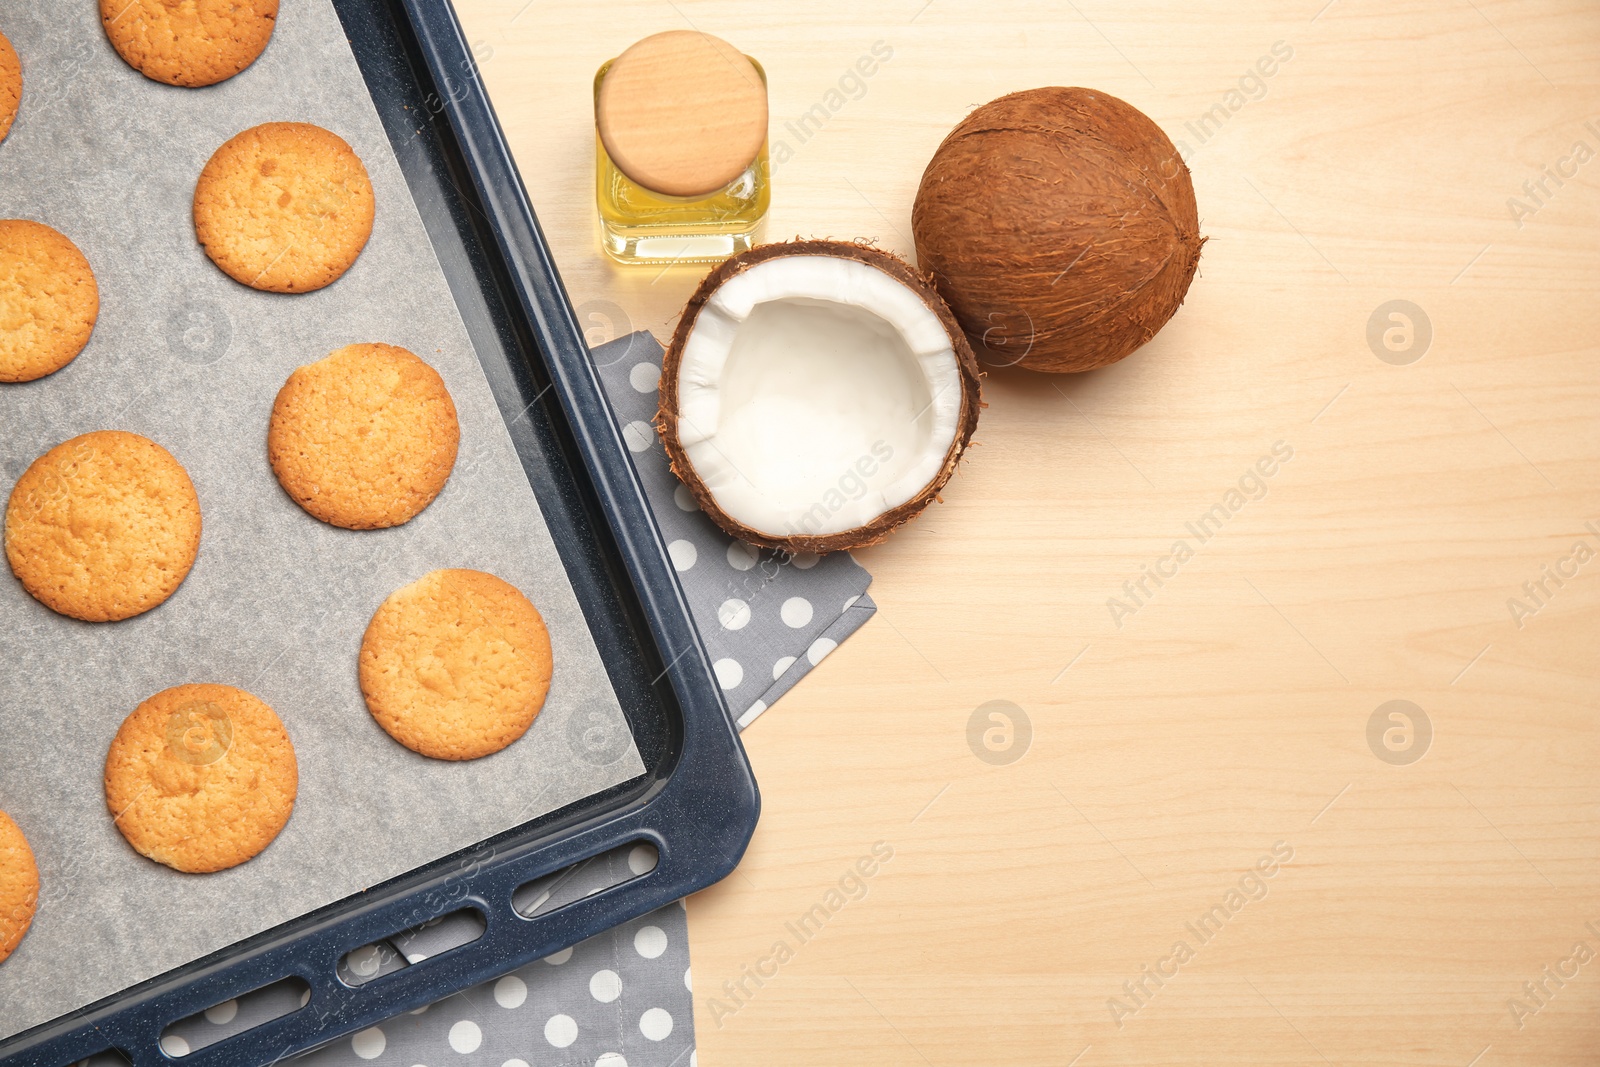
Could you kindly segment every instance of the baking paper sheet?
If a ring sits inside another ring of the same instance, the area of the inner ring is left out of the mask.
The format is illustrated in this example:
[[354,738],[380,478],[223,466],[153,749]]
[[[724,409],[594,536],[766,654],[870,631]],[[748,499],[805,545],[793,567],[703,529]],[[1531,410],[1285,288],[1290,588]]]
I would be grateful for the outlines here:
[[[26,80],[19,119],[0,148],[0,216],[38,219],[66,233],[88,257],[100,286],[102,309],[91,343],[68,368],[34,383],[0,386],[0,493],[41,453],[71,436],[97,429],[129,429],[157,440],[187,468],[199,495],[205,529],[197,563],[180,590],[161,607],[123,623],[91,624],[60,617],[32,600],[6,569],[0,569],[0,804],[25,830],[38,858],[43,892],[31,933],[0,969],[0,1038],[18,1032],[643,772],[624,718],[329,0],[284,0],[272,44],[247,72],[198,91],[159,85],[128,68],[106,42],[95,4],[0,0],[0,27],[20,54]],[[394,589],[440,566],[488,569],[521,588],[545,614],[555,649],[554,681],[543,711],[528,734],[503,752],[468,764],[431,761],[396,744],[367,715],[356,680],[357,647],[373,610]],[[216,875],[186,876],[137,856],[111,824],[101,784],[105,752],[122,719],[144,698],[171,685],[201,680],[243,686],[275,707],[292,735],[300,767],[300,797],[286,830],[255,860]],[[273,398],[290,371],[350,342],[398,343],[441,371],[458,408],[463,436],[456,469],[444,493],[411,523],[388,531],[354,532],[326,526],[302,512],[278,487],[265,458],[265,434]],[[365,161],[378,198],[374,235],[356,265],[334,286],[303,296],[261,293],[232,282],[195,244],[190,209],[195,178],[212,152],[237,131],[273,119],[314,122],[341,134]]]

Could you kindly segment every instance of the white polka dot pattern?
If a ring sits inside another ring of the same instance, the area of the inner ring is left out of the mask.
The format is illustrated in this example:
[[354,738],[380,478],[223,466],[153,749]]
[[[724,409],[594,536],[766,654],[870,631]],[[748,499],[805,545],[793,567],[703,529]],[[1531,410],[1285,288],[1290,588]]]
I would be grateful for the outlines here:
[[644,1012],[639,1019],[639,1030],[647,1039],[657,1042],[664,1040],[673,1032],[673,1019],[670,1013],[660,1008],[651,1008]]
[[737,661],[730,658],[724,658],[716,661],[713,666],[718,682],[722,689],[727,690],[736,689],[743,682],[744,674],[742,665]]
[[555,1014],[547,1021],[544,1028],[544,1035],[547,1042],[555,1048],[567,1048],[577,1040],[579,1029],[577,1023],[571,1016],[564,1014]]
[[621,983],[620,976],[613,970],[606,968],[595,972],[589,981],[589,990],[592,997],[602,1003],[610,1003],[616,1000],[621,994]]
[[822,637],[815,640],[807,649],[806,658],[813,666],[817,664],[837,647],[837,642],[827,637]]
[[677,571],[682,572],[690,570],[698,560],[698,550],[692,542],[684,539],[679,539],[671,542],[668,546],[668,551],[673,565]]
[[738,598],[729,598],[718,608],[718,619],[724,630],[740,630],[749,624],[752,615],[748,602]]
[[656,441],[654,428],[648,422],[641,420],[635,420],[625,425],[623,429],[623,439],[629,450],[635,454],[649,450]]
[[460,1054],[469,1055],[477,1051],[482,1044],[482,1030],[474,1021],[464,1019],[455,1023],[449,1030],[448,1039],[451,1048]]
[[351,1047],[356,1056],[364,1060],[374,1060],[382,1054],[386,1046],[386,1036],[383,1030],[377,1026],[357,1032],[351,1039]]
[[654,395],[657,391],[660,373],[660,369],[658,365],[651,363],[640,363],[633,366],[629,372],[629,383],[636,392]]
[[647,959],[654,959],[660,957],[666,949],[668,942],[666,934],[659,926],[647,925],[639,929],[634,938],[634,946],[639,955]]
[[783,623],[792,629],[799,629],[807,626],[812,620],[814,612],[810,601],[803,597],[795,596],[784,601],[780,609],[780,616]]
[[495,983],[493,993],[496,1003],[503,1008],[514,1009],[521,1007],[527,997],[527,986],[520,978],[514,975],[510,975],[503,978]]

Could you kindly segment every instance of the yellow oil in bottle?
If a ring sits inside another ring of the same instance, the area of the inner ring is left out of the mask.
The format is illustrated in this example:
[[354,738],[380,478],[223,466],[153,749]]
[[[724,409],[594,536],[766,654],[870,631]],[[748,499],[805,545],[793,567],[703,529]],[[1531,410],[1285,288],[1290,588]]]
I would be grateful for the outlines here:
[[[769,158],[766,142],[748,168],[726,186],[704,197],[679,197],[657,193],[632,181],[613,162],[596,132],[596,194],[603,250],[614,260],[627,264],[715,263],[751,247],[770,203]],[[597,71],[594,84],[596,98],[611,64],[610,60]],[[767,76],[758,62],[749,59],[765,85]]]

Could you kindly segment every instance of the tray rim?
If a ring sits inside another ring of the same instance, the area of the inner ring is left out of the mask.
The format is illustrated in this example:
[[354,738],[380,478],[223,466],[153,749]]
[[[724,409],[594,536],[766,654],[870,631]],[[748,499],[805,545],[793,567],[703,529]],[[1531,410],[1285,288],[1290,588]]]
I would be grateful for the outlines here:
[[[670,685],[681,729],[676,747],[643,775],[528,824],[501,834],[57,1018],[0,1041],[0,1065],[55,1067],[114,1048],[134,1067],[180,1062],[208,1067],[257,1063],[291,1056],[486,980],[656,909],[722,879],[737,865],[754,831],[760,805],[756,783],[618,427],[590,359],[578,322],[453,8],[440,0],[332,0],[345,27],[358,6],[385,8],[422,63],[407,63],[434,112],[427,118],[458,151],[470,174],[473,190],[458,189],[468,207],[484,213],[496,243],[481,250],[506,271],[515,300],[504,309],[531,333],[585,466],[580,475],[597,495]],[[487,926],[478,940],[358,988],[343,986],[333,974],[343,952],[462,907],[479,909]],[[174,1060],[158,1047],[164,1026],[218,1002],[292,975],[306,980],[313,991],[308,1006]],[[531,920],[510,911],[510,895],[522,884],[614,847],[638,841],[654,843],[660,858],[651,872]]]

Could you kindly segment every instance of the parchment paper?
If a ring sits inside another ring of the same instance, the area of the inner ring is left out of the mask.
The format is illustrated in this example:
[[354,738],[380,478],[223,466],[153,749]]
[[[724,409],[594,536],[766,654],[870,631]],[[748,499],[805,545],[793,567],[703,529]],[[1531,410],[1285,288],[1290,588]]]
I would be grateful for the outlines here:
[[[38,219],[66,233],[88,257],[100,286],[102,309],[91,343],[68,368],[31,384],[0,386],[0,493],[48,448],[79,433],[110,428],[139,432],[161,443],[188,469],[201,501],[204,531],[197,563],[178,593],[157,609],[119,624],[77,623],[39,605],[0,567],[0,804],[24,829],[40,862],[42,900],[30,934],[0,969],[0,1037],[18,1032],[643,772],[641,763],[593,642],[329,0],[284,0],[272,43],[251,69],[217,86],[195,90],[158,85],[128,68],[107,43],[92,1],[0,0],[0,27],[21,55],[25,84],[19,119],[0,149],[0,216]],[[487,569],[524,590],[552,631],[556,672],[546,706],[528,734],[503,752],[470,763],[433,762],[394,743],[367,715],[356,680],[357,647],[373,610],[394,589],[440,566]],[[122,719],[146,696],[191,680],[243,686],[273,706],[288,727],[299,759],[300,793],[290,824],[266,851],[245,865],[213,875],[186,876],[140,857],[123,841],[106,810],[102,782],[104,754]],[[441,497],[409,524],[377,533],[337,530],[306,515],[280,490],[265,459],[265,435],[272,401],[290,371],[350,342],[398,343],[439,369],[458,407],[463,440],[455,472]],[[225,277],[195,243],[190,208],[195,179],[213,150],[237,131],[267,120],[311,121],[341,134],[365,161],[377,194],[377,220],[370,244],[344,279],[317,293],[289,296],[252,291]]]

